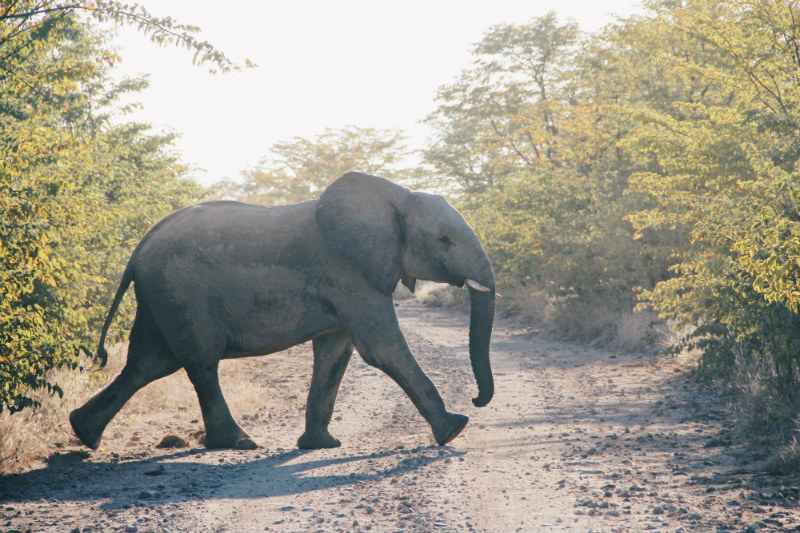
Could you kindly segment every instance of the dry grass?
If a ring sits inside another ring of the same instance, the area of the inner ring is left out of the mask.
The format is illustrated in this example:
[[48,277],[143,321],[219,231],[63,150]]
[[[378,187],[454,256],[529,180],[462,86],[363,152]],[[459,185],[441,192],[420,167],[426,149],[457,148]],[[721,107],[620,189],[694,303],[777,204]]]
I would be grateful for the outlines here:
[[680,355],[684,358],[692,360],[701,377],[725,395],[734,414],[736,439],[747,444],[748,448],[755,453],[751,469],[778,475],[800,473],[800,443],[797,438],[800,431],[800,371],[796,364],[779,372],[772,358],[758,354],[743,347],[739,347],[723,376],[702,367],[700,351]]
[[582,342],[624,352],[653,351],[667,347],[669,328],[661,322],[654,312],[632,312],[626,309],[614,309],[603,303],[587,304],[578,305],[576,301],[564,302],[557,302],[546,294],[529,287],[522,286],[512,289],[504,289],[502,298],[498,300],[498,308],[500,316],[509,317],[537,329],[544,335],[566,340]]
[[[779,442],[792,444],[800,426],[797,414],[800,410],[800,371],[795,364],[791,370],[778,372],[772,357],[755,357],[751,354],[740,353],[735,357],[733,374],[728,381],[734,409],[739,413],[743,423],[743,429],[754,436],[769,435]],[[790,455],[796,456],[796,442],[794,450]]]
[[613,332],[608,341],[608,347],[612,349],[630,353],[640,351],[662,350],[670,346],[673,336],[668,325],[659,320],[656,312],[648,311],[633,312],[627,311],[622,311],[613,316]]
[[[73,436],[68,420],[68,413],[80,403],[78,399],[103,386],[107,375],[113,369],[109,368],[103,372],[58,370],[51,372],[49,379],[61,386],[65,394],[63,400],[57,396],[50,396],[46,391],[37,391],[30,395],[41,403],[40,407],[27,409],[12,415],[7,412],[0,414],[0,473],[16,472],[27,469],[35,462],[45,460],[55,451],[69,445]],[[112,352],[109,367],[119,358],[118,354]],[[86,368],[91,368],[91,361],[84,359],[81,364]]]
[[422,281],[418,281],[414,295],[416,300],[428,306],[435,307],[446,307],[455,309],[459,309],[469,305],[468,300],[468,293],[465,289],[455,287],[445,284]]
[[[797,436],[793,436],[789,442],[782,446],[771,462],[770,469],[772,472],[780,474],[791,473],[795,474],[800,472],[800,442],[798,442]],[[795,421],[796,431],[800,431],[800,421]]]
[[[0,474],[23,471],[47,459],[55,452],[82,445],[74,435],[68,421],[69,412],[82,404],[110,382],[121,370],[125,363],[127,346],[123,344],[110,349],[108,365],[102,370],[86,370],[82,372],[65,370],[54,371],[50,379],[61,386],[65,393],[64,398],[50,396],[45,392],[38,392],[34,395],[41,403],[41,407],[27,409],[13,415],[0,413]],[[180,370],[172,375],[152,383],[140,391],[126,404],[107,429],[104,440],[123,439],[141,428],[142,422],[146,417],[153,426],[153,439],[160,439],[170,427],[202,429],[201,414],[194,390],[184,370]],[[263,395],[258,391],[243,366],[250,363],[246,360],[229,360],[221,362],[220,381],[234,417],[240,420],[243,414],[256,412],[264,403]],[[91,360],[82,361],[84,368],[91,368]]]
[[544,327],[552,316],[554,311],[552,299],[542,292],[525,286],[512,289],[505,289],[501,292],[502,296],[497,301],[498,315],[524,323],[530,327],[539,328]]
[[[559,305],[548,295],[531,287],[520,286],[501,290],[497,303],[497,315],[522,324],[526,330],[536,330],[547,336],[566,340],[583,342],[625,352],[647,351],[652,352],[668,347],[672,336],[669,327],[660,320],[654,312],[632,312],[628,310],[613,310],[602,304],[586,305]],[[442,284],[419,281],[414,296],[416,300],[428,306],[461,309],[469,309],[468,291]],[[409,297],[402,292],[401,297]]]

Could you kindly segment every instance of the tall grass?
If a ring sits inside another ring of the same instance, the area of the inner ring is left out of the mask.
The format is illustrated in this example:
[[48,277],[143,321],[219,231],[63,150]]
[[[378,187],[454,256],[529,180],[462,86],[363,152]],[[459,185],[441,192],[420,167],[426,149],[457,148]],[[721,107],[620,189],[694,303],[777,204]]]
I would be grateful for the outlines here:
[[751,353],[740,351],[735,355],[731,377],[727,380],[727,389],[730,394],[731,404],[740,419],[739,427],[747,438],[758,443],[760,440],[764,450],[769,452],[767,463],[768,469],[799,471],[800,467],[800,446],[796,440],[800,431],[800,370],[795,362],[789,369],[779,371],[771,357],[755,356]]
[[633,312],[628,308],[615,305],[608,302],[559,301],[541,291],[525,286],[512,288],[501,288],[503,297],[498,300],[498,314],[526,324],[546,336],[563,340],[574,341],[625,352],[653,352],[666,348],[670,328],[651,311]]

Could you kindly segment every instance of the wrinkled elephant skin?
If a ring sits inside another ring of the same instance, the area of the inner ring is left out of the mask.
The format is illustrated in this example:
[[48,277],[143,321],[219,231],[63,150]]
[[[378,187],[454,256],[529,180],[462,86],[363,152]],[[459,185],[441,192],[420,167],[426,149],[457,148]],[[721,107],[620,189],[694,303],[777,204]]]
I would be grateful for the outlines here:
[[76,434],[89,448],[98,448],[105,427],[133,394],[149,382],[185,368],[198,396],[206,429],[205,446],[212,448],[252,448],[256,445],[234,420],[220,390],[217,370],[220,359],[269,354],[312,339],[314,363],[307,403],[305,431],[298,441],[300,448],[327,448],[341,445],[328,431],[338,389],[354,347],[368,364],[381,369],[398,383],[431,426],[436,443],[443,445],[456,437],[468,421],[466,416],[449,413],[435,386],[416,363],[399,328],[391,295],[400,279],[413,290],[416,278],[469,287],[471,297],[470,356],[479,391],[474,405],[487,405],[494,391],[488,352],[494,313],[494,279],[491,266],[476,237],[461,215],[440,196],[411,191],[380,178],[350,172],[336,181],[315,201],[281,207],[265,207],[233,202],[210,202],[178,210],[155,225],[136,247],[127,266],[104,327],[97,358],[105,364],[104,338],[125,292],[133,281],[138,305],[130,337],[126,367],[112,383],[69,416]]

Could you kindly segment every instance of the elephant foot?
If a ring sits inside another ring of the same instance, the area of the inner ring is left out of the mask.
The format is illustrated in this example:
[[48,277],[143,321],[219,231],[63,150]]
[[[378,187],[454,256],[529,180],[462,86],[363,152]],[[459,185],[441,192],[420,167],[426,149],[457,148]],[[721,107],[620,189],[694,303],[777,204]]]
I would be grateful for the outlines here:
[[259,449],[259,445],[248,435],[242,431],[233,435],[229,434],[225,434],[213,436],[206,435],[201,442],[207,449],[226,449],[249,450]]
[[314,449],[333,448],[341,446],[341,442],[330,434],[327,430],[319,431],[307,431],[298,439],[297,446],[301,449]]
[[249,437],[245,437],[236,440],[232,442],[228,439],[224,440],[210,440],[206,438],[202,443],[207,449],[225,449],[248,450],[254,450],[259,448],[259,445]]
[[446,417],[444,422],[438,425],[438,427],[434,429],[434,436],[438,445],[444,445],[456,438],[464,428],[468,422],[469,418],[463,415],[447,413]]
[[259,445],[250,438],[246,437],[247,438],[242,438],[236,441],[235,446],[234,444],[234,449],[243,450],[254,450],[259,448]]
[[88,447],[94,450],[98,449],[102,436],[102,429],[98,430],[92,427],[84,413],[83,408],[79,408],[71,412],[69,416],[70,423],[76,436]]

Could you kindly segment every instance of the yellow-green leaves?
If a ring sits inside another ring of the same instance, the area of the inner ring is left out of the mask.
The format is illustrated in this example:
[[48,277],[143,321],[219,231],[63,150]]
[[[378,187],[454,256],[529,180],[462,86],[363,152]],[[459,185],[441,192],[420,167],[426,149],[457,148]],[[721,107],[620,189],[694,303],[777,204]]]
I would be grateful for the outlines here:
[[28,393],[34,387],[61,393],[56,384],[48,382],[48,370],[65,365],[75,367],[77,354],[94,343],[116,282],[135,243],[147,229],[163,215],[199,195],[198,188],[182,178],[185,169],[165,151],[171,138],[148,135],[142,125],[113,125],[109,119],[121,94],[141,89],[143,83],[132,81],[112,85],[105,74],[113,60],[87,22],[77,20],[66,8],[49,15],[41,10],[60,5],[53,2],[17,2],[0,13],[0,178],[0,409],[18,410],[33,404]]
[[800,86],[796,83],[800,60],[796,50],[800,31],[800,7],[794,2],[763,0],[728,2],[694,0],[676,8],[662,7],[660,31],[670,45],[652,51],[651,61],[661,66],[663,77],[677,83],[675,92],[663,101],[633,100],[621,110],[633,118],[634,129],[620,143],[644,168],[631,176],[631,189],[654,200],[654,206],[636,210],[628,216],[638,232],[673,230],[685,235],[672,246],[672,274],[642,293],[643,302],[682,322],[701,326],[695,334],[705,352],[704,361],[718,371],[733,360],[732,354],[746,344],[753,352],[770,356],[782,369],[789,369],[797,357],[800,298],[800,270],[797,265],[800,234],[797,187],[800,182],[797,163],[800,156]]
[[776,0],[716,1],[692,0],[685,2],[649,2],[649,13],[618,21],[592,36],[582,36],[550,14],[522,26],[502,25],[490,29],[476,48],[474,66],[439,91],[439,108],[429,119],[438,135],[425,158],[460,197],[460,205],[475,224],[493,260],[501,284],[531,284],[557,298],[556,305],[580,305],[594,301],[612,307],[639,306],[656,308],[662,316],[702,327],[696,331],[711,359],[730,362],[735,343],[744,343],[786,365],[796,360],[800,341],[800,117],[800,4]]
[[649,234],[637,241],[632,238],[633,228],[625,217],[638,205],[639,197],[626,195],[632,162],[617,144],[629,127],[630,118],[618,112],[618,87],[606,87],[611,80],[607,69],[610,59],[600,46],[581,45],[578,29],[573,23],[560,24],[555,15],[550,14],[523,25],[502,25],[491,28],[476,48],[474,66],[439,92],[440,107],[428,120],[438,130],[438,140],[424,155],[442,178],[454,182],[460,205],[477,230],[489,253],[501,284],[532,285],[556,298],[556,306],[595,304],[610,308],[631,307],[635,296],[632,288],[644,284],[665,270],[664,262],[646,251],[652,244]]

